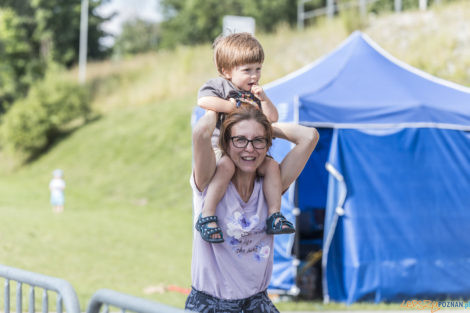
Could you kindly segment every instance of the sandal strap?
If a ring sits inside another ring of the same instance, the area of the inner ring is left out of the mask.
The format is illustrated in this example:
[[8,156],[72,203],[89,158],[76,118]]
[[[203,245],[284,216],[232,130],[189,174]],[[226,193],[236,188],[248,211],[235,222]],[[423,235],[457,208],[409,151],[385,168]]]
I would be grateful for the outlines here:
[[217,216],[212,216],[202,217],[202,215],[201,215],[198,220],[198,223],[201,225],[213,222],[217,222]]
[[292,223],[286,219],[284,221],[281,217],[281,219],[279,219],[277,223],[275,225],[276,228],[283,228],[284,225],[286,225],[291,228],[293,228],[294,227]]
[[[289,222],[282,213],[278,212],[275,213],[274,213],[268,218],[268,222],[271,224],[274,229],[281,228],[284,223],[290,223],[293,227],[292,223]],[[278,220],[276,223],[275,221],[278,219]]]
[[213,222],[217,223],[217,216],[212,216],[202,217],[202,212],[199,216],[197,221],[195,225],[196,230],[201,231],[201,229],[203,226],[204,225]]
[[[200,232],[202,238],[206,241],[212,243],[219,243],[224,242],[222,229],[219,227],[209,227],[208,224],[212,222],[218,223],[217,222],[218,219],[217,216],[212,216],[202,217],[202,214],[200,214],[195,226],[196,230]],[[214,238],[210,237],[214,234],[220,234],[220,238]]]
[[266,222],[267,224],[267,233],[270,234],[276,234],[291,233],[295,232],[295,228],[293,224],[293,223],[286,219],[284,215],[279,212],[277,212],[270,215]]
[[282,218],[286,219],[285,218],[282,213],[278,212],[273,213],[269,218],[271,219]]
[[204,234],[205,235],[211,236],[213,234],[218,233],[222,233],[222,231],[220,227],[211,228],[207,227],[206,227],[202,229],[202,231]]

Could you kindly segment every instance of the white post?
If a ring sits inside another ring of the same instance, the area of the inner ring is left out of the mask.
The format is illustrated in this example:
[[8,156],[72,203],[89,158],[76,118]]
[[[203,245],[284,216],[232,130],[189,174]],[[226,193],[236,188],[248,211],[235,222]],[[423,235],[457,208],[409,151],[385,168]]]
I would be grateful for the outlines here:
[[361,17],[364,18],[366,15],[366,0],[359,0],[359,4],[360,12]]
[[81,8],[80,31],[79,54],[79,83],[82,84],[85,82],[86,78],[87,48],[88,18],[88,0],[82,0]]
[[333,18],[334,14],[334,0],[327,0],[327,17],[329,18]]
[[301,30],[304,28],[304,0],[298,0],[297,7],[297,27],[300,31]]
[[427,8],[427,0],[419,0],[419,9],[423,11],[425,11]]
[[402,8],[402,0],[395,0],[394,2],[395,12],[401,12]]

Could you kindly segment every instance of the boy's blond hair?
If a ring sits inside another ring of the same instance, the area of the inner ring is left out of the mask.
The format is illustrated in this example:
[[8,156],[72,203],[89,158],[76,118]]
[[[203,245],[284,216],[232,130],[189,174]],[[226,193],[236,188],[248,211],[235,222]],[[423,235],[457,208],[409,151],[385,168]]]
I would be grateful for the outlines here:
[[214,59],[218,72],[223,76],[223,70],[228,71],[232,70],[234,67],[247,64],[259,63],[263,63],[264,59],[264,52],[262,47],[258,40],[249,33],[245,32],[243,33],[237,33],[226,36],[220,36],[213,42],[214,54]]

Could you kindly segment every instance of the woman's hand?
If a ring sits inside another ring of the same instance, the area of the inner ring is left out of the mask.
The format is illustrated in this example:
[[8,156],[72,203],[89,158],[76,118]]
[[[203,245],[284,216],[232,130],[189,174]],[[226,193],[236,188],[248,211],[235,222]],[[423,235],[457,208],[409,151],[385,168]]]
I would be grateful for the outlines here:
[[317,144],[319,139],[319,133],[315,128],[302,126],[297,124],[289,123],[272,123],[274,133],[274,137],[277,137],[285,139],[295,144],[294,148],[287,154],[280,164],[281,172],[282,190],[286,190],[290,185],[300,174]]

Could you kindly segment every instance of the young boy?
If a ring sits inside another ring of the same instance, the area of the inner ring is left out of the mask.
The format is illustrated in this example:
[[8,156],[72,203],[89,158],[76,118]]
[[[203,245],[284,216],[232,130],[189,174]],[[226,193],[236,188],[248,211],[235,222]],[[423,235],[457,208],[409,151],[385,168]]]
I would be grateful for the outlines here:
[[[214,46],[214,58],[220,77],[210,80],[200,88],[198,95],[198,105],[204,109],[218,112],[219,116],[216,128],[212,137],[212,144],[218,161],[216,171],[213,178],[208,187],[206,199],[201,215],[196,224],[196,229],[200,232],[203,239],[212,243],[220,243],[224,241],[222,231],[217,224],[216,207],[224,194],[235,171],[234,165],[230,158],[222,153],[218,146],[220,127],[226,114],[242,103],[247,103],[255,106],[263,112],[271,123],[276,122],[278,118],[278,113],[275,107],[258,83],[261,75],[261,70],[264,59],[264,52],[260,43],[250,33],[237,33],[215,39]],[[281,181],[279,164],[271,158],[266,158],[257,173],[264,178],[263,191],[269,208],[266,233],[271,234],[286,234],[295,232],[293,225],[280,213],[281,199]],[[252,142],[253,148],[257,148],[255,142]]]
[[64,209],[64,201],[65,199],[64,194],[64,190],[66,186],[65,182],[63,178],[63,174],[62,170],[58,169],[53,171],[53,177],[49,183],[50,195],[50,201],[53,207],[54,213],[62,213]]

